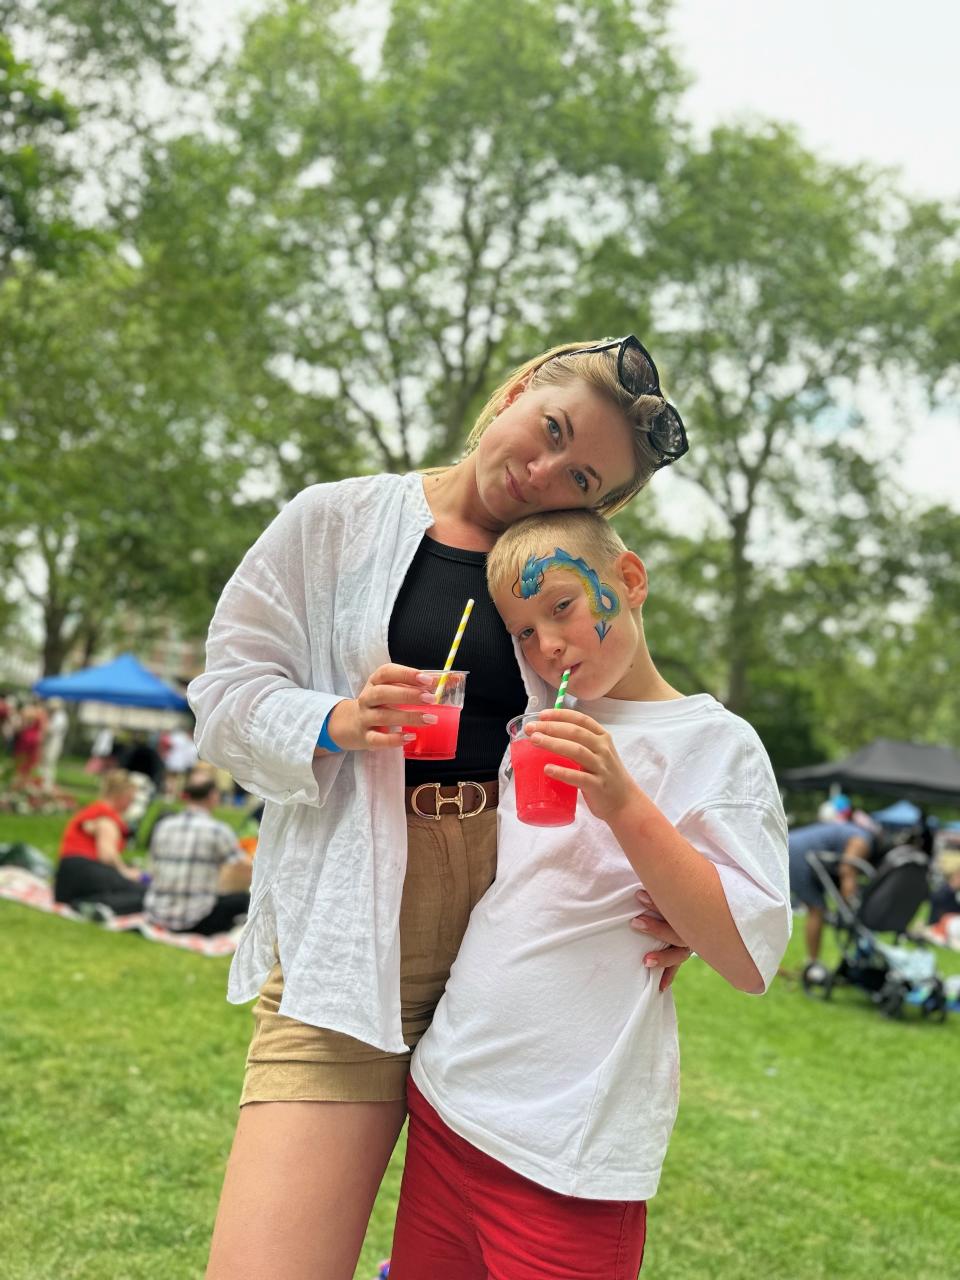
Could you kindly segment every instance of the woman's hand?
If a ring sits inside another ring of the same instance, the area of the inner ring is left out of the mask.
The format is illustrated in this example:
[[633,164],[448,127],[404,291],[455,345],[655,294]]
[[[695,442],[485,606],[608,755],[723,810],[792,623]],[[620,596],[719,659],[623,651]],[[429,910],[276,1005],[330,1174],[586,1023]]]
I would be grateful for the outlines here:
[[630,921],[630,927],[651,935],[666,943],[667,947],[649,952],[644,957],[644,964],[649,968],[663,968],[659,988],[661,992],[667,990],[672,983],[681,964],[690,958],[692,953],[680,936],[659,913],[653,900],[645,890],[638,890],[635,895],[641,906],[641,913]]
[[[422,711],[400,710],[396,708],[432,702],[432,694],[425,692],[431,677],[421,677],[417,669],[393,664],[385,664],[374,671],[356,699],[344,699],[333,708],[327,723],[328,734],[342,750],[363,750],[401,747],[415,735],[403,732],[403,726],[436,723],[437,717],[431,714],[428,706],[423,706]],[[317,755],[329,754],[319,749]]]

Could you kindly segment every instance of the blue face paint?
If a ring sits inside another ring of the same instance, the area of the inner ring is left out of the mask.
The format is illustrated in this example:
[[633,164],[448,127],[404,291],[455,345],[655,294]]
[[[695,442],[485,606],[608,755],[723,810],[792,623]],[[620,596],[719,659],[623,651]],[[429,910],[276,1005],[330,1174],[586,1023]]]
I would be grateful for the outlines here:
[[610,628],[610,621],[617,616],[620,610],[619,598],[609,585],[601,582],[597,573],[581,558],[574,558],[561,548],[556,548],[553,553],[539,557],[530,555],[513,587],[513,595],[526,600],[540,593],[546,573],[552,570],[564,570],[577,576],[584,588],[590,612],[596,620],[595,627],[601,643]]

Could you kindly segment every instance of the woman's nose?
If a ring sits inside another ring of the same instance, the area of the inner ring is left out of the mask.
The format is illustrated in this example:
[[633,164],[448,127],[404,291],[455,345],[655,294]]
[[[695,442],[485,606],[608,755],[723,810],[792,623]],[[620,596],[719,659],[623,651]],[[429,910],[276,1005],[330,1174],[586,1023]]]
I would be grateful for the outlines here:
[[539,457],[532,460],[527,466],[529,483],[534,489],[543,490],[547,488],[554,478],[559,460]]

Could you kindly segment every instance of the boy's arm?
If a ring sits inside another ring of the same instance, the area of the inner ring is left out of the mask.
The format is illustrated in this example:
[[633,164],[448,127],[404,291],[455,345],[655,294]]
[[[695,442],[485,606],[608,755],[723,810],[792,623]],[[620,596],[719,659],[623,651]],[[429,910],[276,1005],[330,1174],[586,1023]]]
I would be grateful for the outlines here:
[[580,765],[580,770],[554,765],[545,765],[545,773],[579,787],[590,810],[607,823],[630,863],[660,911],[680,937],[731,984],[743,991],[759,994],[765,989],[765,982],[737,928],[716,865],[689,843],[626,772],[609,735],[598,723],[580,712],[562,710],[543,712],[540,718],[546,732],[533,734],[532,740],[566,755]]
[[607,822],[615,838],[660,910],[679,935],[716,971],[738,989],[754,994],[762,994],[766,985],[742,938],[731,913],[717,867],[690,844],[636,784],[632,783],[634,793]]

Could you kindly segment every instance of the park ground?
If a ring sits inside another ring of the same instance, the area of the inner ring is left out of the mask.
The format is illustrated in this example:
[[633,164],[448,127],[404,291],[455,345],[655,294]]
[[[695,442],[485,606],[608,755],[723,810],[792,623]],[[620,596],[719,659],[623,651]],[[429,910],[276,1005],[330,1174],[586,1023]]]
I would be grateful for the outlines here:
[[[762,1000],[734,992],[697,959],[683,968],[676,983],[682,1050],[682,1107],[658,1195],[651,1203],[644,1280],[947,1280],[960,1274],[960,1108],[957,1104],[960,1014],[940,1026],[922,1022],[913,1010],[903,1020],[887,1021],[856,990],[839,991],[830,1005],[804,997],[794,977],[781,976]],[[229,1143],[251,1021],[249,1009],[224,1003],[227,962],[182,952],[0,901],[0,962],[5,994],[0,1009],[0,1146],[3,1171],[0,1252],[4,1280],[188,1280],[201,1275]],[[403,1148],[395,1156],[375,1209],[357,1278],[367,1280],[389,1250]],[[62,818],[0,818],[0,839],[26,839],[53,853]],[[803,957],[798,929],[784,964],[789,976]],[[942,972],[960,972],[960,955],[941,954]]]

